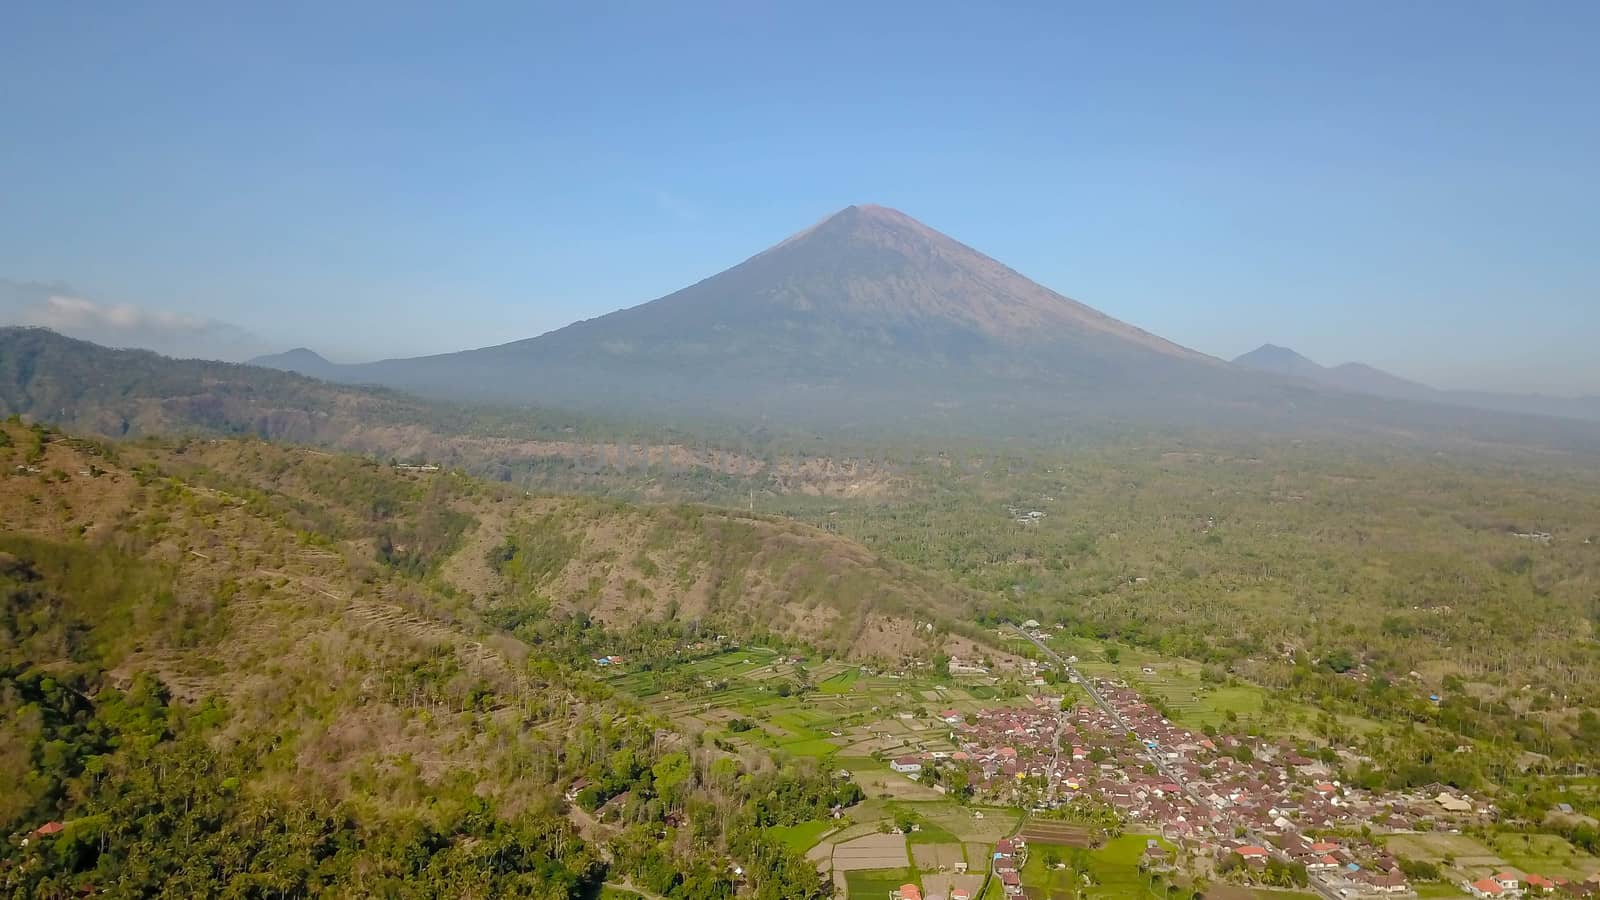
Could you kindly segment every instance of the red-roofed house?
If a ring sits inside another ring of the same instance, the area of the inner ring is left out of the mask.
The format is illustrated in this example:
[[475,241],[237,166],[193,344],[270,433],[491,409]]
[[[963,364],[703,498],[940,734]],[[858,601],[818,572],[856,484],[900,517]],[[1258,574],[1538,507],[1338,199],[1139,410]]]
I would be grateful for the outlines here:
[[1317,871],[1321,871],[1335,869],[1339,867],[1339,863],[1337,859],[1330,855],[1324,854],[1324,855],[1313,857],[1305,863],[1308,870]]
[[1469,888],[1474,895],[1485,898],[1497,898],[1505,895],[1505,890],[1496,880],[1486,878],[1470,883]]

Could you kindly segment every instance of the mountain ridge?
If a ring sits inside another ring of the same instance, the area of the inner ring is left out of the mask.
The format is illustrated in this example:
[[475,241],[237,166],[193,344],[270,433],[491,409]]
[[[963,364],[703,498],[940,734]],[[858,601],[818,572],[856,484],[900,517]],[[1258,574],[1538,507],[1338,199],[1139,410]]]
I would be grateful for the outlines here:
[[276,369],[316,378],[324,378],[327,374],[337,372],[338,364],[332,362],[311,349],[301,346],[280,353],[266,354],[246,360],[245,365]]
[[1592,421],[1600,419],[1600,396],[1571,397],[1464,390],[1444,390],[1400,376],[1362,362],[1347,362],[1331,366],[1324,366],[1287,347],[1267,343],[1232,360],[1232,365],[1305,380],[1349,393],[1507,413],[1528,414]]

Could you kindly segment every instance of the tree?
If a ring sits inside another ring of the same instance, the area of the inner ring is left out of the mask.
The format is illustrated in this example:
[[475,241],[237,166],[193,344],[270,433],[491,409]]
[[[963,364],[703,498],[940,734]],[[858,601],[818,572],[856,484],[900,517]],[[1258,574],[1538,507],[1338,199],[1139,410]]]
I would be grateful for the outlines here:
[[656,762],[652,768],[656,790],[663,797],[672,797],[678,787],[686,782],[693,773],[693,768],[687,755],[681,752],[676,752],[665,756]]

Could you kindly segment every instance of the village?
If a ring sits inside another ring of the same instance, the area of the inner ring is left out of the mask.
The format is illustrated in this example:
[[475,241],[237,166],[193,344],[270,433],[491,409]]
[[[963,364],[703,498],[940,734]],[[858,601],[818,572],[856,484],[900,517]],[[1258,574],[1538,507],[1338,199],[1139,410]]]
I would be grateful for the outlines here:
[[[1152,852],[1161,863],[1221,877],[1235,873],[1250,881],[1271,873],[1332,899],[1417,896],[1399,861],[1371,836],[1380,834],[1449,831],[1494,819],[1492,805],[1440,784],[1405,793],[1374,794],[1337,781],[1328,763],[1298,751],[1291,743],[1198,734],[1167,719],[1124,682],[1098,678],[1078,681],[1098,703],[1063,703],[1063,697],[1040,692],[1024,707],[997,707],[966,714],[951,709],[939,712],[958,751],[896,757],[890,768],[919,780],[946,768],[965,771],[976,801],[1020,806],[1046,816],[1056,810],[1099,805],[1113,810],[1132,827],[1147,828],[1179,848],[1179,859]],[[1459,884],[1462,893],[1482,898],[1510,898],[1538,892],[1588,898],[1600,894],[1600,874],[1581,881],[1509,869]],[[1009,896],[1024,893],[1017,875],[1019,848],[1005,842],[996,848],[994,870]]]
[[[659,713],[708,731],[719,747],[759,749],[816,760],[863,787],[867,800],[828,819],[777,832],[832,877],[840,896],[909,900],[957,900],[974,897],[1138,897],[1154,878],[1175,886],[1206,882],[1218,897],[1264,900],[1441,900],[1451,898],[1591,897],[1600,889],[1600,859],[1567,850],[1561,865],[1542,867],[1488,842],[1500,815],[1491,800],[1439,783],[1402,791],[1364,791],[1341,776],[1359,756],[1349,748],[1301,733],[1226,721],[1217,704],[1245,710],[1238,698],[1252,686],[1206,688],[1172,658],[1153,658],[1127,648],[1119,664],[1107,664],[1101,647],[1085,662],[1056,653],[1045,630],[1031,622],[1006,632],[1039,652],[950,655],[939,674],[923,659],[870,667],[753,647],[691,646],[671,677],[610,651],[592,658],[612,685],[649,700]],[[1152,692],[1162,685],[1185,721],[1160,707]]]

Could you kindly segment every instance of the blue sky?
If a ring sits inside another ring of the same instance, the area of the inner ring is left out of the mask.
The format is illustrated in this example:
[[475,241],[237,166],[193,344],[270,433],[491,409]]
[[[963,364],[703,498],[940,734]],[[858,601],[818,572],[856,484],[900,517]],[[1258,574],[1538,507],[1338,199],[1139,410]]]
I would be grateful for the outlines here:
[[305,344],[343,360],[443,351],[521,338],[655,297],[717,272],[850,202],[895,206],[1068,295],[1202,351],[1228,357],[1270,340],[1329,363],[1358,359],[1442,385],[1600,392],[1600,54],[1600,3],[1503,3],[849,4],[740,2],[723,4],[263,4],[13,4],[0,14],[0,298],[57,295],[87,304],[45,315],[227,337],[218,354]]

